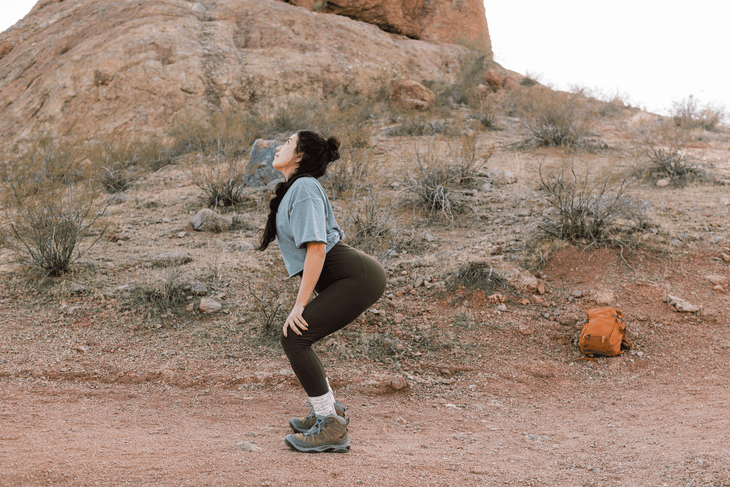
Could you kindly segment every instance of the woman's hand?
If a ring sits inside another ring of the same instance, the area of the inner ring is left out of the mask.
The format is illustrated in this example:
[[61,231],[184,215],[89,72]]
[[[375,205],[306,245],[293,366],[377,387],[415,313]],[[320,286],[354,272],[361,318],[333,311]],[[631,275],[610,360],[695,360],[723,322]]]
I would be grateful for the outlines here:
[[295,305],[287,318],[282,330],[284,337],[287,337],[287,332],[289,328],[293,331],[298,335],[302,335],[301,330],[307,331],[308,325],[302,316],[304,310],[304,306],[299,304],[295,304]]
[[287,332],[289,328],[294,331],[297,335],[302,335],[300,330],[307,331],[308,325],[302,316],[304,309],[311,297],[322,270],[326,254],[326,244],[321,242],[308,242],[303,271],[302,279],[295,304],[283,327],[283,335],[287,338]]

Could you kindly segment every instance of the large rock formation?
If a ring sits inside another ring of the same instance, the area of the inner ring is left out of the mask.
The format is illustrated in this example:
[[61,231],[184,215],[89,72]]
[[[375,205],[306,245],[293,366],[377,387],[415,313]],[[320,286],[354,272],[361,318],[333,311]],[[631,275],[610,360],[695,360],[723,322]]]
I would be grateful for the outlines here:
[[338,14],[376,25],[385,31],[403,35],[416,39],[448,43],[458,43],[478,48],[491,54],[491,45],[483,0],[331,0],[327,1],[315,0],[280,0],[285,2],[320,12]]
[[397,77],[419,80],[449,80],[458,72],[460,60],[466,50],[460,46],[425,42],[389,34],[373,25],[337,15],[324,15],[275,0],[219,0],[202,4],[183,0],[41,0],[27,17],[0,36],[0,148],[44,135],[92,138],[102,134],[161,135],[185,118],[205,119],[216,109],[232,106],[244,109],[275,107],[295,98],[321,96],[338,88],[348,93],[373,91]]

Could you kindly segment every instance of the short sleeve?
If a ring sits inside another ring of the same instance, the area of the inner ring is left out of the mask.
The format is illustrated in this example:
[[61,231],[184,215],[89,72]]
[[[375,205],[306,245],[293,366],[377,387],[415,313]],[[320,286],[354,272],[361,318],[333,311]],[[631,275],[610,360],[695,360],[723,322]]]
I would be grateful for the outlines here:
[[289,190],[294,192],[289,212],[289,219],[294,242],[297,248],[308,242],[318,242],[327,243],[327,223],[325,202],[317,185],[306,180],[300,180]]

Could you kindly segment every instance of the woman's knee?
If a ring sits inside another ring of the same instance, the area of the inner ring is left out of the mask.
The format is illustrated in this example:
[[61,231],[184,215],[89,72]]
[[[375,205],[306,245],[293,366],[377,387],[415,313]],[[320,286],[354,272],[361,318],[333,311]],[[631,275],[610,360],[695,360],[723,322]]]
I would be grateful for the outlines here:
[[302,337],[303,336],[296,335],[293,331],[289,331],[289,335],[285,337],[282,332],[280,335],[280,340],[281,345],[287,356],[290,356],[290,354],[300,352],[305,350],[311,347],[311,343],[307,340]]

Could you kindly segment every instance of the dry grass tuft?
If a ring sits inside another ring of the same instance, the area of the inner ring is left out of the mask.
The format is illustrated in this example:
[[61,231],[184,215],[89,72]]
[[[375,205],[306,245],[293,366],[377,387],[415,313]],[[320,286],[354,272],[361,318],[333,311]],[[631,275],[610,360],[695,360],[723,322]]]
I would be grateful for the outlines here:
[[648,204],[630,196],[628,190],[634,178],[627,172],[613,174],[607,173],[594,176],[589,169],[583,171],[577,170],[574,159],[569,162],[565,161],[555,170],[546,173],[542,160],[539,164],[540,188],[545,192],[548,209],[537,222],[537,228],[543,234],[553,238],[588,244],[596,243],[613,244],[620,242],[619,234],[646,228],[648,224],[646,216]]
[[710,131],[718,129],[716,127],[727,118],[727,114],[724,108],[710,104],[701,104],[691,95],[686,98],[673,103],[670,113],[676,126],[682,129],[692,129],[699,128]]
[[452,291],[463,286],[466,290],[481,289],[489,294],[498,289],[508,289],[508,283],[506,279],[494,270],[492,266],[485,262],[479,261],[473,261],[462,267],[448,278],[448,289]]
[[209,163],[198,164],[190,172],[191,179],[195,185],[202,190],[204,200],[207,206],[212,208],[237,206],[245,201],[244,191],[250,178],[245,173],[245,165],[238,157],[223,157],[220,152],[208,157]]
[[487,162],[491,152],[483,160],[479,160],[476,155],[476,146],[474,137],[464,137],[459,142],[459,147],[454,150],[449,146],[444,153],[432,145],[425,151],[415,150],[416,172],[404,181],[404,187],[418,198],[414,208],[422,207],[431,218],[453,221],[457,215],[463,213],[469,209],[460,189],[470,185],[477,180],[479,172]]
[[[22,263],[42,270],[48,275],[57,276],[69,270],[70,266],[87,252],[103,235],[105,229],[91,230],[99,223],[105,208],[95,203],[96,194],[89,185],[53,182],[49,180],[38,180],[26,175],[11,173],[4,178],[3,183],[5,194],[3,205],[5,216],[5,223],[0,229],[0,244],[17,252]],[[93,233],[97,234],[95,238],[81,249],[80,245],[84,237]]]
[[522,94],[517,106],[517,110],[528,133],[527,141],[539,146],[554,147],[576,147],[582,144],[589,133],[590,127],[594,116],[580,93],[568,93],[544,89],[537,89]]

